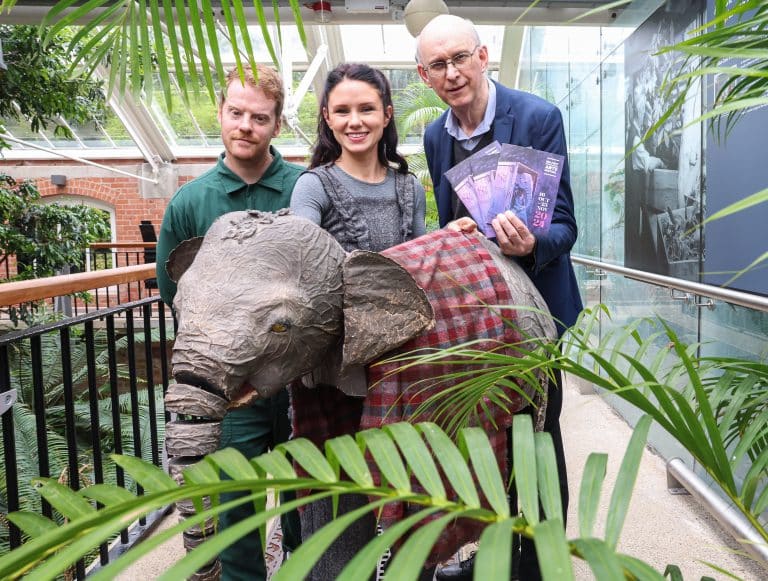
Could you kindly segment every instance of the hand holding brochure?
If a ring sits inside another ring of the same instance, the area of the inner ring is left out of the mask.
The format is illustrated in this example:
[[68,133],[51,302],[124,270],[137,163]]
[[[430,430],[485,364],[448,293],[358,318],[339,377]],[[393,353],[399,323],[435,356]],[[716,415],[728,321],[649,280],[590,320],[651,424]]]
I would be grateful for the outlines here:
[[564,156],[519,146],[494,142],[455,166],[445,174],[463,204],[486,236],[496,237],[490,221],[498,214],[510,209],[523,221],[534,235],[546,233],[551,223],[564,162]]

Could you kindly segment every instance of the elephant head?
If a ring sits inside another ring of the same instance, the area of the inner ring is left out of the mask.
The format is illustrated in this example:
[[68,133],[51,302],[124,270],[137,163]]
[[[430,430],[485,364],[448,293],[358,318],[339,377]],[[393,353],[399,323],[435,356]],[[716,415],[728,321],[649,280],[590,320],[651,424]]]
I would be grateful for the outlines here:
[[400,265],[377,253],[358,251],[347,254],[331,235],[311,222],[283,211],[276,214],[247,211],[225,214],[212,225],[204,238],[184,242],[171,254],[167,266],[170,277],[178,282],[174,306],[179,326],[173,352],[173,374],[179,383],[199,387],[224,399],[228,406],[246,404],[258,397],[269,397],[297,378],[310,375],[317,381],[341,386],[348,395],[365,396],[365,381],[355,381],[355,370],[410,339],[431,323],[433,310],[423,291]]

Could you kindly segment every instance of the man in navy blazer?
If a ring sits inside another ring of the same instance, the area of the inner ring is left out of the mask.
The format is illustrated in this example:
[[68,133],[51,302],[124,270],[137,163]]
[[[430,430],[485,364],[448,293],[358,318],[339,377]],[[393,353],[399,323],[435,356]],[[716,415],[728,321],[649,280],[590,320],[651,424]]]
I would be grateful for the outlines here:
[[[583,307],[569,253],[578,236],[570,184],[566,142],[561,114],[557,107],[534,95],[505,87],[487,78],[488,53],[471,21],[454,16],[442,15],[430,21],[417,38],[417,68],[421,77],[450,108],[426,128],[424,140],[425,151],[435,193],[441,227],[455,220],[471,229],[474,224],[444,175],[447,170],[491,142],[508,143],[562,155],[565,161],[551,225],[547,234],[535,237],[511,210],[495,217],[492,222],[498,244],[503,253],[520,263],[542,295],[556,321],[559,334],[572,325]],[[544,430],[552,434],[557,457],[564,511],[567,511],[568,491],[559,417],[563,399],[559,374],[555,385],[550,385]],[[520,579],[539,579],[540,575],[532,543],[524,539],[520,563]],[[471,563],[464,562],[456,566],[442,568],[437,574],[438,579],[471,579]]]

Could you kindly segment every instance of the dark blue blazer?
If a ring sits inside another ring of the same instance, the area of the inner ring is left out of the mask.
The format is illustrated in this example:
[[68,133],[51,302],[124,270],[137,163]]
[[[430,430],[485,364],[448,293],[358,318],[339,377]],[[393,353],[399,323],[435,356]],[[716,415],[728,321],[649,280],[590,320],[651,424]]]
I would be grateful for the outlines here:
[[[546,235],[537,237],[533,260],[517,260],[529,275],[548,305],[552,314],[558,321],[558,333],[562,334],[564,327],[572,326],[583,307],[569,253],[577,238],[577,228],[574,213],[565,135],[560,111],[556,106],[532,94],[507,88],[496,83],[496,110],[493,125],[493,138],[499,142],[519,145],[566,156],[551,226]],[[453,166],[453,140],[445,129],[446,112],[426,128],[424,139],[425,152],[434,188],[441,228],[453,218],[452,187],[443,174]]]

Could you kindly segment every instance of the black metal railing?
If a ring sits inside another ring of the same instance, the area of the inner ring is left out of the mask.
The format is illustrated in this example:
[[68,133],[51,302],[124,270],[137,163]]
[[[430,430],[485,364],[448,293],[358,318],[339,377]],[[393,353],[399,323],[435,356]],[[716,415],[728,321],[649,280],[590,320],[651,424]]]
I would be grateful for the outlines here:
[[[171,332],[166,327],[166,311],[159,297],[149,297],[125,304],[0,335],[0,395],[16,390],[17,400],[0,418],[2,425],[2,460],[0,502],[9,511],[34,510],[49,518],[56,518],[55,511],[34,492],[29,481],[40,476],[56,479],[76,491],[85,484],[110,482],[141,493],[141,489],[108,458],[110,453],[131,454],[161,466],[165,420],[163,398],[168,386],[168,346]],[[23,543],[21,532],[4,518],[0,518],[0,551],[16,548]],[[135,535],[123,530],[114,552],[122,552]],[[110,561],[110,552],[104,544],[93,557],[103,565]],[[72,573],[78,580],[85,577],[85,562],[79,562]],[[138,527],[149,526],[149,522],[139,522]]]

